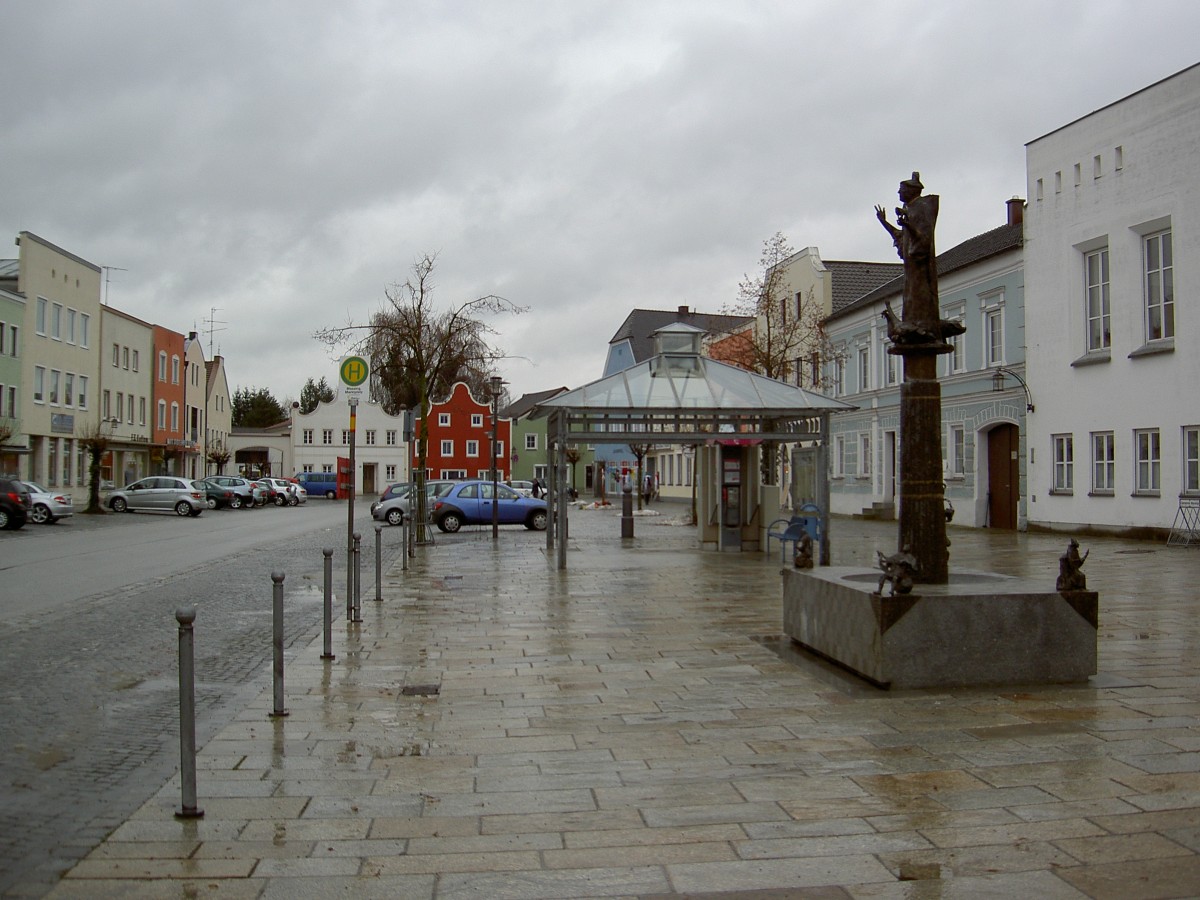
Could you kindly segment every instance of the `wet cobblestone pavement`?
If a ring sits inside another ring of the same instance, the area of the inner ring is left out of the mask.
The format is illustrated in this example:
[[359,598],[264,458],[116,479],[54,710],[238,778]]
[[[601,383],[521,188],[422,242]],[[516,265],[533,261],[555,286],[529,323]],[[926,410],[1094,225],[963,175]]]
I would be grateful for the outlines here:
[[[1086,537],[1088,584],[1101,593],[1099,674],[1086,685],[881,692],[781,641],[779,555],[700,552],[692,528],[671,523],[682,508],[664,505],[666,515],[637,519],[637,537],[623,544],[615,512],[572,511],[567,572],[558,572],[542,535],[506,528],[494,546],[488,529],[445,536],[421,551],[406,574],[396,564],[385,574],[382,604],[363,597],[363,624],[346,625],[335,602],[334,661],[321,661],[321,638],[290,653],[285,674],[289,717],[271,720],[272,693],[267,689],[202,748],[198,762],[199,821],[175,820],[181,797],[178,776],[115,830],[50,893],[53,898],[174,897],[654,898],[667,895],[718,898],[1183,897],[1200,896],[1200,635],[1192,600],[1200,559],[1195,550]],[[1043,578],[1051,589],[1067,537],[952,530],[952,566]],[[833,563],[871,565],[875,549],[894,550],[895,524],[834,520]]]

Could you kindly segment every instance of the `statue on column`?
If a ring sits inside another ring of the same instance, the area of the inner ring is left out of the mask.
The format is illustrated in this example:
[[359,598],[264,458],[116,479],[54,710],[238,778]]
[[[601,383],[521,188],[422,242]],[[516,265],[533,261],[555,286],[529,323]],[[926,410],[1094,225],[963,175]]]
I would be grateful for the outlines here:
[[889,305],[885,304],[884,316],[887,321],[889,338],[896,347],[915,346],[937,353],[949,352],[952,348],[944,342],[946,337],[961,334],[966,330],[961,323],[941,319],[938,298],[938,280],[934,235],[939,207],[939,196],[933,195],[925,196],[918,172],[913,172],[911,178],[901,182],[898,193],[902,206],[895,209],[896,225],[890,223],[882,206],[875,206],[877,218],[891,236],[899,257],[903,260],[905,277],[902,315],[898,318]]

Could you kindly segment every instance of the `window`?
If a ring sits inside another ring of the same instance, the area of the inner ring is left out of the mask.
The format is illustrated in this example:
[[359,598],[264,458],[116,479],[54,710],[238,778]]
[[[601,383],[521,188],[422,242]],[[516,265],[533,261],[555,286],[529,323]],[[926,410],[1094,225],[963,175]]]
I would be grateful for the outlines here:
[[74,395],[74,373],[65,373],[64,380],[64,385],[63,404],[69,407],[73,405]]
[[471,414],[471,426],[475,428],[482,427],[484,426],[483,418],[483,414]]
[[396,464],[387,464],[385,467],[385,479],[390,482],[396,479]]
[[59,403],[60,370],[50,370],[49,395],[48,400],[50,404],[55,405]]
[[312,445],[314,442],[314,429],[302,429],[302,443],[305,445]]
[[102,393],[102,407],[101,414],[102,418],[106,420],[110,418],[111,400],[111,392],[106,388]]
[[343,429],[341,433],[341,443],[348,446],[350,443],[351,435],[351,431],[348,429]]
[[67,312],[66,331],[66,341],[71,344],[76,344],[76,330],[77,314],[76,310],[68,308]]
[[134,423],[134,396],[130,393],[128,396],[128,424],[133,425]]
[[147,421],[146,410],[146,397],[139,397],[139,423],[141,426],[145,426]]
[[390,429],[385,431],[385,442],[387,446],[395,446],[397,443],[397,431],[393,429]]
[[[965,355],[965,333],[959,333],[948,338],[948,342],[954,350],[946,356],[946,375],[965,371],[966,366]],[[964,317],[962,310],[948,315],[949,320],[961,325]]]
[[1146,337],[1148,341],[1170,338],[1174,336],[1173,299],[1173,268],[1171,231],[1165,231],[1144,238],[1146,326]]
[[1106,349],[1110,344],[1109,250],[1105,247],[1085,255],[1085,271],[1087,338],[1086,350],[1091,351]]
[[537,451],[538,447],[538,435],[535,433],[527,433],[525,436],[525,450]]
[[39,297],[37,300],[35,329],[37,334],[45,336],[46,332],[47,310],[48,303],[46,299]]
[[332,445],[333,441],[333,429],[322,429],[322,445]]
[[158,400],[158,410],[157,427],[160,429],[166,429],[166,400]]
[[171,423],[170,427],[171,431],[176,432],[179,430],[179,413],[180,409],[178,403],[172,402],[171,407]]
[[993,308],[985,311],[984,318],[984,350],[985,366],[997,366],[1003,364],[1004,360],[1003,343],[1003,308]]
[[440,440],[440,455],[445,456],[452,456],[454,453],[453,444],[453,440]]
[[[327,474],[332,474],[334,470],[333,464],[326,463],[322,465],[322,473]],[[311,469],[308,470],[311,471]]]
[[1052,435],[1053,457],[1053,480],[1052,493],[1073,493],[1073,435]]
[[451,417],[449,413],[438,413],[438,423],[439,427],[449,427],[451,422]]
[[845,362],[840,353],[833,363],[833,390],[834,396],[841,396],[845,394]]
[[115,417],[118,421],[124,419],[124,412],[123,395],[121,392],[117,392],[115,396],[116,400],[115,413]]
[[[4,385],[0,384],[0,418],[5,417],[4,392]],[[15,418],[15,415],[11,415],[7,417]]]
[[949,424],[947,432],[947,447],[946,464],[947,474],[951,477],[963,477],[965,473],[965,427],[961,424]]
[[858,349],[858,367],[859,391],[867,391],[871,389],[870,368],[870,348],[865,346]]
[[1115,466],[1115,444],[1113,432],[1096,432],[1091,434],[1092,464],[1092,480],[1091,493],[1096,494],[1112,494],[1114,490]]
[[128,371],[130,368],[130,348],[126,346],[122,348],[122,367]]
[[139,351],[135,348],[132,352],[132,358],[131,365],[132,371],[137,372],[139,369]]
[[1136,488],[1134,493],[1157,496],[1161,488],[1160,475],[1161,456],[1160,451],[1160,438],[1158,429],[1135,430]]
[[119,367],[120,361],[120,345],[114,342],[112,350],[112,363],[113,367]]
[[172,355],[171,360],[171,382],[174,384],[180,384],[180,358],[176,355]]
[[496,441],[495,444],[495,451],[494,456],[498,459],[505,457],[504,442],[502,441]]
[[1188,426],[1183,429],[1183,451],[1184,471],[1183,488],[1186,493],[1200,493],[1200,426]]
[[19,327],[12,324],[9,328],[10,348],[9,352],[10,356],[15,357],[19,356]]
[[840,478],[844,477],[846,468],[846,443],[845,436],[841,435],[834,436],[833,457],[833,468],[832,477],[836,478]]
[[19,412],[17,404],[17,390],[15,386],[9,386],[7,389],[7,402],[8,416],[11,418],[19,418]]
[[51,313],[51,338],[57,340],[61,340],[63,306],[59,303],[53,303]]
[[870,433],[861,433],[859,439],[859,454],[858,473],[860,477],[870,476],[872,469],[872,446]]
[[476,440],[468,440],[466,443],[466,455],[470,457],[475,457],[479,455],[479,442]]
[[167,378],[167,355],[165,351],[160,351],[159,355],[158,376],[158,380],[166,382]]
[[80,336],[79,345],[86,350],[89,346],[90,334],[90,315],[82,313],[80,315]]
[[444,480],[462,480],[467,478],[467,474],[466,470],[460,469],[442,469],[439,477]]
[[77,383],[78,387],[76,400],[76,404],[79,409],[83,410],[87,410],[87,391],[88,377],[84,375],[79,375]]
[[888,352],[888,348],[893,345],[889,342],[885,342],[883,346],[885,383],[890,386],[898,384],[900,380],[900,356]]

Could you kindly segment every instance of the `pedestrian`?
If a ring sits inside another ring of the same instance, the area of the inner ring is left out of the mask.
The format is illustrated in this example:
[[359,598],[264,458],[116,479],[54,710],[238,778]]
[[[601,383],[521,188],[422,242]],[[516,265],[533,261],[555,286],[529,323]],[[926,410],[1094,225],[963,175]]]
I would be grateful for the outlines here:
[[533,498],[539,499],[543,496],[543,491],[539,479],[535,478],[531,490],[531,494]]

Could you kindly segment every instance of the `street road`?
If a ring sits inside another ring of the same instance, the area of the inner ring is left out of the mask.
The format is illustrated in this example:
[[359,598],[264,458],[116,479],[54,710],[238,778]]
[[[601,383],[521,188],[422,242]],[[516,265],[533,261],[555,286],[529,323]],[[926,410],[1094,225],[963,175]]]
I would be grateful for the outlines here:
[[[347,504],[313,499],[302,507],[207,511],[197,518],[141,513],[98,517],[78,516],[51,526],[28,525],[18,532],[0,532],[0,837],[0,896],[36,897],[48,892],[62,872],[146,801],[178,767],[178,627],[173,613],[179,606],[196,605],[196,693],[198,744],[202,743],[270,682],[272,623],[271,571],[285,572],[285,643],[316,637],[321,631],[323,547],[334,548],[334,627],[344,627]],[[374,596],[374,534],[366,501],[356,504],[355,529],[362,534],[362,595]],[[384,528],[384,567],[399,555],[401,529]]]

